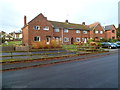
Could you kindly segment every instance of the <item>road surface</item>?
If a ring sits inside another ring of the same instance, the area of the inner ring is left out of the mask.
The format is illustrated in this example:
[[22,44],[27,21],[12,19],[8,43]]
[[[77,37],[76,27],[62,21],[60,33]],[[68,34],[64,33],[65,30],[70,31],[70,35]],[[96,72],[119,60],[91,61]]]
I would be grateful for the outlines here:
[[91,59],[80,61],[71,62],[58,64],[42,67],[38,67],[34,68],[24,69],[15,71],[11,71],[3,72],[2,77],[3,75],[3,82],[2,84],[3,88],[118,88],[118,53],[106,56],[98,57]]

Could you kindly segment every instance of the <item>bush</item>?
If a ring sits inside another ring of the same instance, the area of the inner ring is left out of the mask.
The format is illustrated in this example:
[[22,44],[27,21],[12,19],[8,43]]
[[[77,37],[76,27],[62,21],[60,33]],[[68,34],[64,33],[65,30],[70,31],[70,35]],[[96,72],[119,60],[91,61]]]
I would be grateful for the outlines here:
[[115,39],[112,39],[111,42],[117,42],[119,40]]
[[101,41],[99,42],[108,42],[108,40],[104,38],[99,40]]
[[83,45],[85,43],[81,42],[75,42],[74,45]]
[[40,41],[42,42],[36,42],[32,43],[32,47],[35,49],[42,49],[46,47],[46,45],[45,41]]
[[91,41],[92,42],[95,40],[93,39],[89,39],[88,42],[89,45]]
[[47,49],[56,48],[60,48],[61,46],[61,42],[60,41],[52,40],[51,40],[50,44],[47,44],[46,41],[36,42],[32,43],[32,47],[35,49]]
[[95,42],[90,42],[90,46],[97,46],[97,43]]
[[57,40],[52,40],[50,43],[50,47],[53,48],[58,48],[63,47],[61,45],[61,41],[60,40],[56,41]]

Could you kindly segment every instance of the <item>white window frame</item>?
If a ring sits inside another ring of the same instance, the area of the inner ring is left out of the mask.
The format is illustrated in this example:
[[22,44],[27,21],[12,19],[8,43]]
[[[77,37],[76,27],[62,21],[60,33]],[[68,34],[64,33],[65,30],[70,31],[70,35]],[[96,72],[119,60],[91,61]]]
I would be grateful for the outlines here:
[[80,33],[80,30],[76,30],[76,33]]
[[100,34],[103,34],[103,31],[100,31]]
[[87,30],[86,32],[84,29],[83,34],[87,34]]
[[84,39],[86,38],[82,38],[82,41],[86,40]]
[[[80,38],[77,38],[76,37],[76,42],[79,42],[81,41]],[[80,40],[78,41],[77,41],[78,39]]]
[[[112,30],[112,34],[113,33],[115,33],[115,30]],[[114,32],[113,32],[113,31],[114,31]]]
[[64,40],[64,42],[69,42],[69,38],[65,37]]
[[104,38],[102,37],[100,37],[100,40]]
[[58,28],[54,28],[54,32],[60,32],[60,29]]
[[64,33],[68,33],[68,29],[64,29]]
[[95,34],[98,34],[100,32],[97,30],[95,30]]
[[[40,41],[40,37],[41,36],[35,36],[34,39],[35,42],[39,42]],[[35,37],[38,37],[39,39],[38,41],[35,41]]]
[[33,29],[36,30],[40,30],[40,26],[33,26]]
[[49,30],[49,27],[48,26],[44,26],[43,29],[44,30]]

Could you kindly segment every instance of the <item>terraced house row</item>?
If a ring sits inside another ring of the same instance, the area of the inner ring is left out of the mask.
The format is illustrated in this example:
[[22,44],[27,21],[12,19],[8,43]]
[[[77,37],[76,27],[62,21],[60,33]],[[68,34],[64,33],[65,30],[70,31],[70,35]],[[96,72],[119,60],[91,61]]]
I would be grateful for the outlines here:
[[81,24],[77,24],[71,23],[67,20],[64,22],[53,21],[49,20],[41,13],[29,22],[27,24],[26,20],[26,16],[24,16],[24,27],[22,28],[23,40],[23,44],[26,45],[32,45],[30,44],[36,42],[45,41],[46,39],[46,43],[49,44],[51,40],[59,40],[63,43],[61,44],[72,44],[76,42],[82,42],[86,43],[88,40],[89,39],[93,39],[97,41],[104,38],[107,39],[116,39],[116,29],[114,25],[103,26],[98,22],[88,25],[84,24],[86,23],[84,22]]

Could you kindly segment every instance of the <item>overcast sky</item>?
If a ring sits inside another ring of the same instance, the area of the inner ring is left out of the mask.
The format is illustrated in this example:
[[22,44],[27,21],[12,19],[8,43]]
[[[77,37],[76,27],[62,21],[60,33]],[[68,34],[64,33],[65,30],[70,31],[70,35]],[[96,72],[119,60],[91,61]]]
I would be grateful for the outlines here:
[[44,16],[48,18],[48,20],[59,21],[64,22],[67,18],[69,22],[74,23],[81,24],[82,22],[86,22],[87,25],[96,22],[100,22],[102,26],[113,24],[117,27],[118,27],[118,1],[120,1],[120,0],[0,0],[0,30],[2,30],[8,33],[14,31],[22,30],[20,29],[22,28],[24,23],[23,20],[25,14],[27,17],[27,22],[28,22],[36,16],[41,13],[43,13]]

